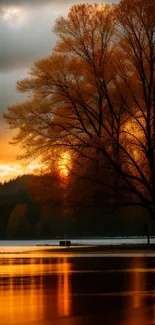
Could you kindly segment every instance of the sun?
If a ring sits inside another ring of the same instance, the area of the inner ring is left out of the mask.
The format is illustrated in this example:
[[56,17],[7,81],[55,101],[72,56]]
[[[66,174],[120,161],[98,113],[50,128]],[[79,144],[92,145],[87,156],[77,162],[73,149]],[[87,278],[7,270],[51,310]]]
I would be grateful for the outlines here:
[[69,175],[70,167],[71,160],[70,158],[70,154],[67,152],[63,152],[65,153],[62,153],[58,162],[58,169],[61,177],[67,177]]

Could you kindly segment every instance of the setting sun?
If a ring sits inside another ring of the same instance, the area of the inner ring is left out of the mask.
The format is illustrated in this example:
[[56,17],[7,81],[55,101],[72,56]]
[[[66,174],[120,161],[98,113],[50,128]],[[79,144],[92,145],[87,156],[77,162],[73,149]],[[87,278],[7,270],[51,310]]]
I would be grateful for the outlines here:
[[63,154],[62,152],[60,159],[58,163],[58,167],[59,171],[61,177],[67,177],[69,175],[70,161],[70,154],[68,152],[64,152]]

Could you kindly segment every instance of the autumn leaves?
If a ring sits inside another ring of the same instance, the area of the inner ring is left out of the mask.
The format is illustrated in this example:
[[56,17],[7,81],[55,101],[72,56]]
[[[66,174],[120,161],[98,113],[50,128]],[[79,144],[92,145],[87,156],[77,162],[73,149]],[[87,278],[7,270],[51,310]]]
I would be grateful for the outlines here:
[[[56,22],[54,30],[58,38],[57,45],[50,56],[35,63],[30,72],[30,77],[18,82],[17,87],[20,92],[26,92],[30,95],[28,101],[9,108],[9,112],[5,116],[11,128],[18,128],[18,133],[14,141],[21,144],[25,150],[25,157],[35,157],[39,156],[50,165],[51,161],[50,157],[54,158],[56,150],[71,156],[73,174],[81,175],[82,171],[78,172],[77,162],[81,161],[82,166],[86,173],[86,166],[92,167],[91,161],[92,157],[99,169],[94,169],[96,174],[104,175],[104,170],[108,168],[107,192],[111,188],[110,196],[114,190],[121,199],[121,205],[138,204],[148,209],[149,214],[154,218],[155,196],[155,158],[154,154],[155,118],[155,19],[154,15],[155,7],[154,0],[147,1],[143,0],[122,0],[118,5],[92,5],[84,4],[73,6],[70,10],[67,18],[60,17]],[[122,191],[127,194],[122,196]]]

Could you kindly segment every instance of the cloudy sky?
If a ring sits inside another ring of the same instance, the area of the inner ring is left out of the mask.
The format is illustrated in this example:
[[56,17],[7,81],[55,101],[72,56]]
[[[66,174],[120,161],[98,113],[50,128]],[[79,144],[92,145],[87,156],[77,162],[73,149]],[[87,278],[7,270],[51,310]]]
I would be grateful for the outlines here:
[[[8,179],[17,174],[23,174],[23,168],[20,162],[16,160],[16,156],[19,152],[19,148],[11,146],[9,143],[12,137],[12,131],[9,130],[2,117],[3,113],[7,111],[8,106],[24,100],[24,95],[20,94],[16,92],[16,81],[24,78],[35,61],[50,54],[54,45],[55,45],[56,39],[52,31],[56,18],[61,15],[66,15],[70,7],[74,4],[83,2],[90,3],[103,3],[104,0],[38,0],[0,0],[0,181],[8,180]],[[30,165],[28,171],[33,169],[32,165]],[[105,2],[111,2],[112,0],[105,0]],[[117,3],[117,0],[112,1]]]

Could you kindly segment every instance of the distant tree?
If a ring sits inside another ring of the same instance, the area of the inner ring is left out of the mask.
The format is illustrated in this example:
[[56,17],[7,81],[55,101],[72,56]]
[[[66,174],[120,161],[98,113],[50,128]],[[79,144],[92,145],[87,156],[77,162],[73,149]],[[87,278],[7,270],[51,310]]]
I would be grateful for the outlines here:
[[53,173],[42,175],[34,178],[33,183],[31,180],[27,185],[26,189],[33,202],[37,203],[41,208],[41,213],[36,223],[36,235],[39,236],[39,235],[44,236],[48,232],[44,229],[48,228],[49,232],[49,236],[63,235],[65,227],[67,227],[72,221],[71,212],[69,209],[69,200],[67,200],[65,192],[67,189],[67,185],[60,177],[58,172],[53,172]]
[[[58,43],[51,56],[36,62],[30,73],[31,77],[17,83],[17,89],[21,92],[27,92],[31,95],[29,101],[9,108],[9,113],[4,115],[11,127],[20,129],[13,143],[20,143],[25,150],[25,158],[41,156],[44,162],[52,165],[53,158],[57,157],[62,150],[70,153],[73,167],[69,175],[75,175],[79,169],[80,158],[83,166],[95,160],[96,165],[95,180],[96,184],[102,183],[111,197],[116,195],[117,200],[113,200],[109,203],[116,206],[125,205],[139,205],[147,209],[151,217],[155,218],[155,109],[155,8],[154,0],[147,1],[143,0],[121,0],[118,5],[77,5],[72,7],[67,18],[60,17],[57,21],[55,27],[55,32],[59,39]],[[109,178],[103,177],[107,170]],[[91,178],[92,185],[92,171],[87,179]],[[83,179],[87,180],[83,174]],[[102,174],[101,178],[97,177]]]
[[7,228],[7,238],[12,238],[16,239],[23,238],[28,238],[30,234],[30,226],[29,221],[27,217],[27,205],[25,204],[17,204],[11,213],[8,221]]

